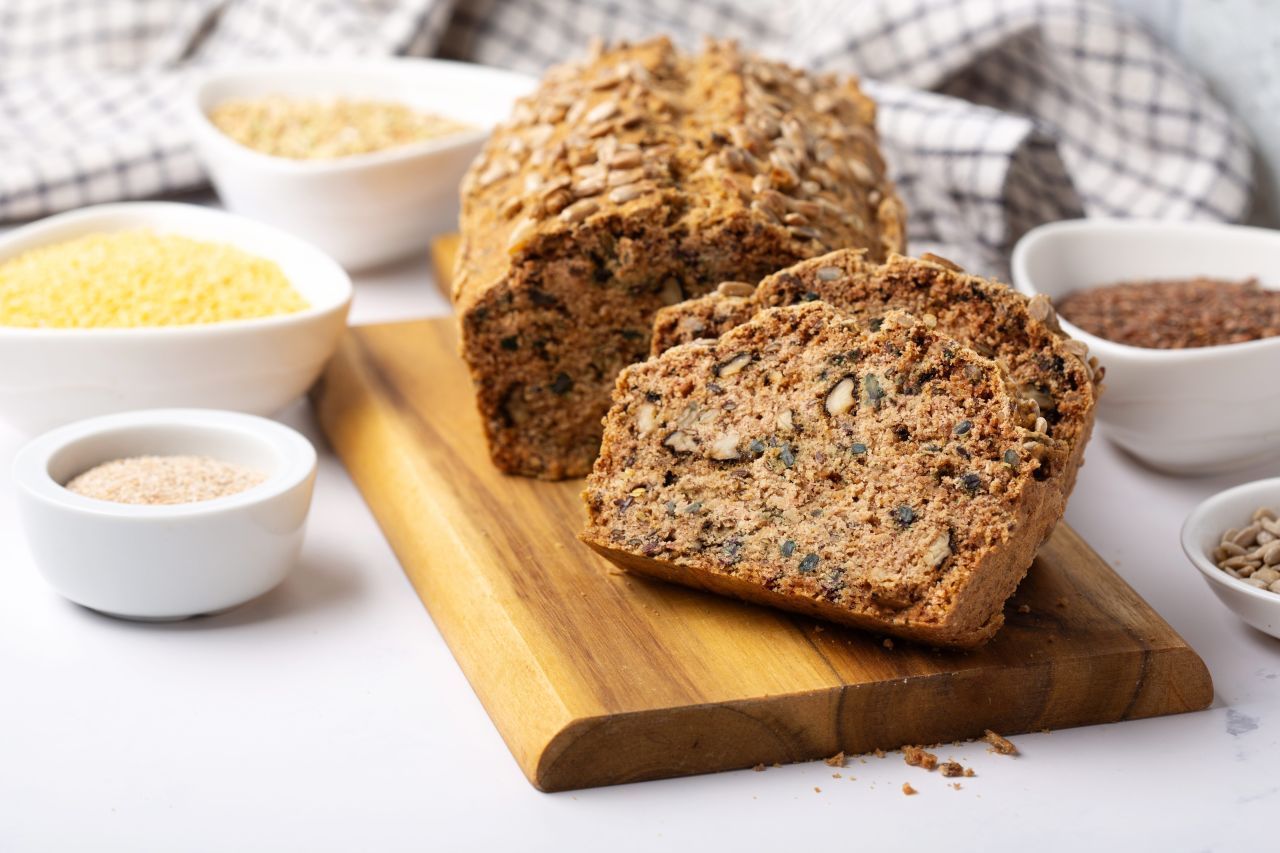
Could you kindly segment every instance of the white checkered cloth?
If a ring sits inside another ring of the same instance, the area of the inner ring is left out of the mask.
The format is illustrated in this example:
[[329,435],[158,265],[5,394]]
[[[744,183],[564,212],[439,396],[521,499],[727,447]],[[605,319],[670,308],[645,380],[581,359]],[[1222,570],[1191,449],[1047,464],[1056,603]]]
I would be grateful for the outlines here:
[[890,167],[908,207],[911,251],[935,251],[976,270],[1003,274],[1012,241],[1039,222],[1082,215],[1238,221],[1247,211],[1251,194],[1251,153],[1246,133],[1193,74],[1141,27],[1098,0],[654,0],[639,4],[609,0],[60,0],[3,0],[0,4],[0,220],[23,219],[96,202],[152,196],[200,187],[205,181],[176,112],[183,90],[201,68],[248,59],[304,55],[441,55],[532,72],[582,52],[591,36],[634,39],[662,32],[693,48],[703,35],[737,38],[753,50],[814,69],[857,73],[880,104],[880,127]]

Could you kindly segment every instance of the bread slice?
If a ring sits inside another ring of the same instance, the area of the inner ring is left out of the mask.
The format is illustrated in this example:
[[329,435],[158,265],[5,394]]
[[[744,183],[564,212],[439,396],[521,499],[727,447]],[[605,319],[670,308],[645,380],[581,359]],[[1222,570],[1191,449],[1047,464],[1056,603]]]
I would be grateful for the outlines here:
[[1065,498],[1071,492],[1094,421],[1094,410],[1104,372],[1082,342],[1069,338],[1059,327],[1050,301],[1042,296],[1031,300],[1000,283],[965,273],[949,261],[931,256],[919,260],[892,254],[884,264],[871,262],[861,251],[841,250],[798,264],[764,278],[750,296],[741,283],[657,312],[651,352],[656,353],[697,338],[714,338],[768,308],[822,299],[865,326],[894,309],[906,310],[1002,365],[1024,396],[1032,398],[1048,425],[1048,435],[1064,442],[1069,450],[1059,468],[1040,472],[1059,483]]
[[609,559],[630,570],[754,601],[941,646],[973,646],[988,640],[1003,623],[1002,608],[1064,510],[1064,494],[1043,472],[1060,467],[1067,445],[1043,433],[1045,422],[995,363],[901,311],[886,313],[873,331],[822,301],[765,311],[714,341],[682,345],[621,372],[605,423],[602,449],[584,491],[589,523],[582,540]]

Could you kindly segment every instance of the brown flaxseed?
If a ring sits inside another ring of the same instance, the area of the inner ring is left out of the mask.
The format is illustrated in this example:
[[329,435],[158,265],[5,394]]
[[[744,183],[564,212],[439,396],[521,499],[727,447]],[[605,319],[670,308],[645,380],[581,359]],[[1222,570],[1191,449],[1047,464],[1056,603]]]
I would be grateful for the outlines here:
[[1058,311],[1071,322],[1090,333],[1119,343],[1146,348],[1174,349],[1211,346],[1251,341],[1280,335],[1280,291],[1262,288],[1257,279],[1235,282],[1204,277],[1190,279],[1123,282],[1070,293],[1058,303]]

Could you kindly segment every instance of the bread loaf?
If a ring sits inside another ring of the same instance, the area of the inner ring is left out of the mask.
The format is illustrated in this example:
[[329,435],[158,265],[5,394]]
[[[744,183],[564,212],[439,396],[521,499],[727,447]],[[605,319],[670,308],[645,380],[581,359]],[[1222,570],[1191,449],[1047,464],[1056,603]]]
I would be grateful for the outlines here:
[[504,471],[545,478],[585,475],[597,453],[603,417],[618,370],[648,354],[653,313],[661,306],[706,293],[725,279],[757,280],[770,272],[837,247],[855,247],[876,259],[902,247],[902,212],[878,151],[873,105],[851,80],[811,75],[741,53],[730,43],[710,43],[700,55],[682,55],[664,38],[593,54],[587,60],[551,71],[535,93],[519,102],[508,122],[496,130],[464,181],[461,220],[462,239],[453,292],[463,343],[494,462]]
[[1060,329],[1052,306],[1045,296],[1030,300],[1001,283],[966,274],[942,258],[916,259],[893,255],[883,265],[869,260],[863,252],[841,250],[799,264],[766,277],[752,293],[736,282],[728,289],[658,311],[651,350],[656,353],[693,339],[716,337],[765,309],[822,299],[865,326],[889,311],[902,308],[935,325],[937,329],[997,361],[1009,374],[1021,394],[1035,401],[1038,414],[1046,418],[1048,435],[1063,441],[1068,450],[1059,469],[1044,468],[1040,475],[1053,478],[1069,496],[1091,431],[1103,372],[1082,343],[1069,338]]
[[873,331],[823,302],[767,310],[713,341],[682,345],[621,372],[606,421],[602,449],[584,492],[589,517],[583,540],[602,555],[633,571],[935,645],[972,646],[987,640],[1002,624],[1002,609],[1064,509],[1063,493],[1043,472],[1060,468],[1068,447],[1042,432],[1044,421],[995,363],[901,311],[883,314]]

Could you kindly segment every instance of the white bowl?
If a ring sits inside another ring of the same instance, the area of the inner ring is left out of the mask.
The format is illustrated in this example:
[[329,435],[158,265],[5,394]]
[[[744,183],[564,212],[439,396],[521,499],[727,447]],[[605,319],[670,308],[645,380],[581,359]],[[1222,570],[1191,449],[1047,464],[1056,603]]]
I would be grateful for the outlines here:
[[1214,564],[1211,555],[1227,529],[1247,527],[1254,511],[1264,505],[1280,512],[1280,478],[1252,482],[1220,492],[1201,503],[1189,514],[1181,530],[1181,543],[1184,551],[1218,598],[1251,626],[1280,639],[1280,594],[1256,588],[1228,575]]
[[[533,90],[534,78],[473,64],[421,59],[314,60],[310,59],[214,71],[197,84],[184,110],[197,150],[222,200],[230,209],[277,225],[316,243],[349,269],[368,267],[417,252],[425,253],[431,235],[457,228],[459,186],[464,173],[494,125],[508,117],[516,98]],[[319,99],[335,97],[394,100],[471,125],[475,130],[377,152],[327,160],[295,160],[261,154],[230,139],[209,122],[208,112],[227,99],[271,96]]]
[[[140,620],[171,620],[225,610],[265,593],[281,582],[296,561],[310,504],[316,468],[316,453],[305,437],[279,423],[254,416],[213,410],[188,409],[143,411],[95,418],[58,428],[28,443],[16,456],[13,467],[19,517],[36,564],[50,584],[69,600],[111,615]],[[265,472],[267,480],[239,494],[196,503],[157,506],[123,504],[81,496],[63,487],[69,479],[98,464],[125,456],[205,455]]]
[[319,374],[343,332],[352,292],[349,276],[322,252],[288,234],[234,215],[195,205],[147,202],[104,205],[58,215],[0,236],[0,262],[33,248],[94,233],[146,227],[232,245],[275,262],[311,307],[293,314],[198,325],[133,328],[59,329],[0,327],[0,418],[29,433],[81,418],[131,409],[191,406],[240,410],[260,414],[272,414],[304,392]]
[[[1173,473],[1203,473],[1247,467],[1280,452],[1280,338],[1201,348],[1165,350],[1128,346],[1093,336],[1063,319],[1063,330],[1085,342],[1106,368],[1105,387],[1096,416],[1109,438],[1149,465]],[[1280,288],[1280,231],[1205,223],[1175,223],[1077,219],[1035,227],[1016,244],[1011,262],[1014,285],[1026,295],[1045,294],[1056,303],[1068,293],[1129,280],[1206,276],[1231,280],[1259,277],[1265,287]]]

